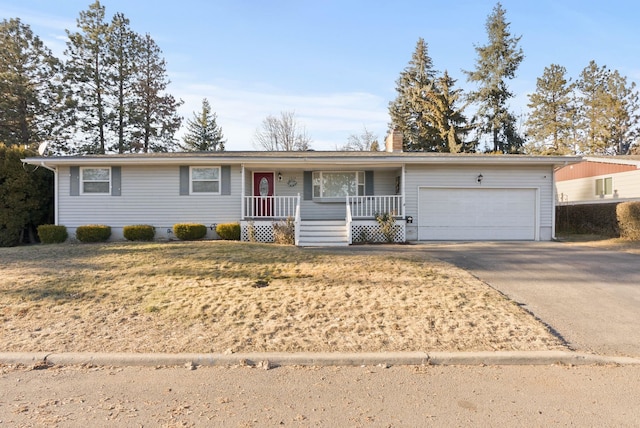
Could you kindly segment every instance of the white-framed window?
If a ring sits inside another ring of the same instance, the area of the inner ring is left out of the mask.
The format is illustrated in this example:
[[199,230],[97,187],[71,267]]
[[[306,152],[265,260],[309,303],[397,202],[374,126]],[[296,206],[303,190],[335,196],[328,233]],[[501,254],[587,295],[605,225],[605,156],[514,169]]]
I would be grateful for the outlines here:
[[317,171],[313,173],[313,198],[343,198],[347,196],[364,196],[365,192],[365,175],[364,171]]
[[220,176],[220,167],[212,167],[208,166],[206,167],[190,167],[190,190],[192,194],[220,194],[221,183]]
[[111,167],[80,167],[80,186],[82,194],[110,194],[111,184]]
[[608,177],[604,178],[599,178],[595,180],[595,195],[598,196],[613,195],[613,186],[612,177]]

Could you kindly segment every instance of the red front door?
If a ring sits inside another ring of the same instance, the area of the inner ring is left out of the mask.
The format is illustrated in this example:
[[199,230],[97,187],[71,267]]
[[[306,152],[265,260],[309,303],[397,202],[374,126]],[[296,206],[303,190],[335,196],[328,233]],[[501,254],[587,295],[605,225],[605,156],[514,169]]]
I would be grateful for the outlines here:
[[254,215],[260,217],[271,217],[272,213],[274,189],[274,173],[270,172],[256,172],[253,176],[253,194],[255,198],[254,201]]

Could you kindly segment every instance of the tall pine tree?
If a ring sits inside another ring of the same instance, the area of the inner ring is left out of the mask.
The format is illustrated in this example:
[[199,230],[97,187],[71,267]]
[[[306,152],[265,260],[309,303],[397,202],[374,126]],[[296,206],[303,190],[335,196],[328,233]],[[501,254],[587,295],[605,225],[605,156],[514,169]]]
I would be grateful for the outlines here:
[[0,21],[0,140],[9,146],[18,145],[35,149],[42,142],[51,143],[56,151],[65,139],[65,104],[67,100],[62,81],[62,64],[32,31],[30,27],[17,19]]
[[138,60],[138,78],[134,89],[135,97],[133,104],[137,113],[134,118],[136,130],[135,134],[137,146],[144,152],[165,152],[174,150],[178,147],[178,143],[174,137],[182,122],[182,117],[178,115],[177,108],[184,103],[165,92],[170,82],[167,77],[166,62],[161,56],[161,51],[150,35],[146,34],[141,40],[140,53]]
[[110,122],[110,126],[115,136],[115,142],[110,146],[110,150],[119,153],[124,153],[131,150],[131,142],[133,133],[131,115],[134,110],[133,99],[130,95],[136,82],[136,65],[139,55],[139,36],[131,30],[129,21],[122,13],[116,13],[112,19],[109,29],[108,50],[114,68],[108,74],[109,86],[113,94],[113,114],[116,119]]
[[462,89],[453,89],[455,83],[446,70],[441,77],[436,78],[434,82],[435,91],[428,94],[429,100],[429,113],[430,119],[438,133],[440,139],[439,146],[439,151],[452,153],[469,152],[475,149],[475,142],[465,142],[466,135],[470,130],[463,112],[465,105],[458,107],[457,104],[461,99],[462,93]]
[[550,155],[563,155],[575,153],[575,133],[574,122],[576,118],[576,107],[574,101],[573,86],[566,76],[566,68],[556,64],[552,64],[545,68],[542,76],[537,79],[536,92],[529,95],[529,107],[531,111],[526,123],[527,134],[529,141],[526,148],[528,153]]
[[519,37],[512,36],[509,30],[510,23],[506,21],[506,12],[498,2],[487,19],[486,25],[488,44],[484,46],[479,46],[475,48],[478,55],[475,71],[466,71],[470,82],[478,84],[478,89],[469,93],[469,99],[478,106],[478,115],[481,123],[479,127],[480,133],[489,135],[492,152],[509,153],[520,153],[525,140],[517,133],[516,117],[508,111],[508,100],[513,97],[507,86],[507,79],[515,78],[515,73],[524,57],[522,49],[518,47]]
[[225,151],[225,142],[221,129],[217,123],[217,117],[216,113],[212,111],[208,100],[205,98],[202,102],[202,108],[200,112],[193,112],[193,119],[187,119],[186,126],[186,133],[183,137],[182,149],[188,151]]
[[430,103],[430,95],[435,91],[434,82],[437,73],[433,67],[433,62],[428,53],[428,44],[420,37],[408,65],[401,73],[396,82],[396,88],[397,94],[396,99],[389,104],[389,112],[391,119],[391,127],[403,133],[403,148],[407,151],[439,151],[442,144],[435,125],[431,120],[429,112],[431,108]]
[[84,136],[85,142],[80,148],[80,152],[103,154],[107,151],[107,125],[113,118],[113,110],[109,107],[111,103],[110,96],[112,92],[109,79],[113,66],[108,43],[109,24],[105,20],[105,9],[98,0],[90,5],[88,11],[82,11],[77,21],[79,31],[72,33],[67,30],[68,40],[65,53],[68,59],[66,66],[66,78],[71,86],[74,98],[77,104],[77,119],[79,126],[79,135]]
[[581,72],[580,77],[576,83],[580,103],[578,124],[580,149],[583,154],[628,154],[631,146],[639,136],[640,105],[634,83],[628,84],[626,78],[620,75],[617,70],[613,71],[604,66],[598,66],[595,61],[591,61],[589,65]]

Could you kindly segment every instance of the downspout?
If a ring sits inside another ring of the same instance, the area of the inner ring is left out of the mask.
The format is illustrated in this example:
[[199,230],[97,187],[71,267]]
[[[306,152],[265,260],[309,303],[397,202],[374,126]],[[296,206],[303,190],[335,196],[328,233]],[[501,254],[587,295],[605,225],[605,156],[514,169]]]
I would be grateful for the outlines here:
[[[556,204],[557,199],[556,182],[556,178],[555,173],[559,168],[552,168],[552,225],[552,234],[551,241],[557,241],[556,232],[556,215],[557,217],[556,209],[557,211]],[[566,161],[564,166],[568,165]]]

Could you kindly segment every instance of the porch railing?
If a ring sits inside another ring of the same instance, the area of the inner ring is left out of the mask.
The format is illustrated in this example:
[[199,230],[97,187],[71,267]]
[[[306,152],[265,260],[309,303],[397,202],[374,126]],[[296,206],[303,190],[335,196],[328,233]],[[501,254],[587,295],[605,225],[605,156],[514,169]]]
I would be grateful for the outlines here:
[[290,217],[294,218],[296,215],[296,210],[300,203],[300,193],[296,196],[244,196],[243,218],[256,218],[285,219]]
[[381,195],[379,196],[347,196],[347,207],[349,208],[352,218],[374,218],[376,214],[389,213],[393,213],[395,217],[404,217],[404,212],[403,195]]

